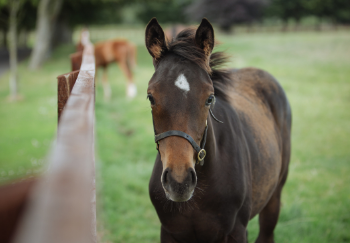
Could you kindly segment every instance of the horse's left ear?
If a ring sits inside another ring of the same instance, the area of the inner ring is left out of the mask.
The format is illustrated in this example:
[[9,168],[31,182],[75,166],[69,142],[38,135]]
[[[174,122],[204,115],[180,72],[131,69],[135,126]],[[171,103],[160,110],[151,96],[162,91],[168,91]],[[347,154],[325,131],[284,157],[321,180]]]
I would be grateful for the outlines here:
[[195,39],[197,45],[202,49],[203,49],[207,57],[209,57],[214,47],[214,31],[212,26],[209,21],[205,18],[203,18],[201,23],[196,32]]
[[146,28],[145,37],[146,46],[149,52],[154,59],[156,61],[157,61],[166,53],[167,49],[167,47],[164,32],[160,25],[159,24],[156,18],[152,18],[150,22],[148,24]]

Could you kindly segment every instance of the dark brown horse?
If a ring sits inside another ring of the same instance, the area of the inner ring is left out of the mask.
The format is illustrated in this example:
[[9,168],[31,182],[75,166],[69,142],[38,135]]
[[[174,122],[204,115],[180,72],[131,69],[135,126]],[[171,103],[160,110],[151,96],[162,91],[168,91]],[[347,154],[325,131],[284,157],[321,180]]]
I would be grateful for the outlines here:
[[260,232],[256,242],[273,242],[273,232],[279,217],[281,192],[287,176],[290,153],[291,110],[285,94],[278,82],[267,72],[253,68],[247,68],[236,70],[217,69],[225,60],[222,53],[211,53],[214,46],[214,31],[208,20],[204,19],[197,30],[193,29],[184,30],[169,44],[165,40],[163,31],[155,18],[150,21],[146,29],[146,46],[153,59],[155,72],[150,81],[147,92],[151,105],[158,152],[149,186],[150,197],[161,222],[161,242],[247,242],[247,225],[250,219],[259,214]]

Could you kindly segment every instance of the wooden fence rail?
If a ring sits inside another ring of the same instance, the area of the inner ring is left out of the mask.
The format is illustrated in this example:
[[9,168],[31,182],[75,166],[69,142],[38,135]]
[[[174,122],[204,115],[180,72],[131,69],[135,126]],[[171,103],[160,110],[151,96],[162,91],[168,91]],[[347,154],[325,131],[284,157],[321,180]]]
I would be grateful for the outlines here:
[[96,243],[96,211],[95,176],[94,134],[95,118],[95,71],[94,48],[90,41],[86,39],[80,70],[58,77],[59,93],[66,101],[58,100],[59,105],[58,109],[60,114],[56,143],[50,154],[47,173],[37,180],[27,197],[25,209],[18,224],[14,238],[12,242],[17,243],[87,243]]

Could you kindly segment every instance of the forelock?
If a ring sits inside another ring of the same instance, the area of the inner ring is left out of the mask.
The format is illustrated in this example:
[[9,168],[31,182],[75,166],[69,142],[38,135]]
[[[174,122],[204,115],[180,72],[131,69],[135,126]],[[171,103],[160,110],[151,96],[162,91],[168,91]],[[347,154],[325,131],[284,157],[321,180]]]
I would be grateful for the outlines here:
[[214,87],[216,97],[220,97],[225,100],[228,100],[227,86],[232,82],[230,75],[231,75],[231,71],[226,69],[221,68],[227,63],[229,57],[223,52],[216,52],[211,54],[208,61],[208,57],[203,50],[195,44],[195,38],[196,28],[187,28],[179,33],[173,41],[168,42],[168,49],[169,51],[195,63],[209,74],[212,80]]
[[169,52],[171,52],[191,61],[196,63],[199,67],[206,71],[208,74],[212,74],[212,69],[210,67],[208,58],[204,51],[199,47],[196,45],[195,41],[195,37],[196,29],[194,28],[187,28],[179,33],[173,41],[172,41],[168,44],[168,48]]

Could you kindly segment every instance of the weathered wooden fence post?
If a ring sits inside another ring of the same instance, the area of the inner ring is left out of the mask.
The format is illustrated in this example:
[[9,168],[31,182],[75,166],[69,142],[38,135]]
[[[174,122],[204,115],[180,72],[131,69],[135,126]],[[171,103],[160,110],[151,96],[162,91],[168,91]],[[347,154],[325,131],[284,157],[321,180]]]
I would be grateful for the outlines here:
[[72,90],[77,78],[78,78],[79,73],[79,70],[74,71],[57,77],[58,85],[57,96],[58,102],[58,122],[59,120],[62,112],[67,102]]

